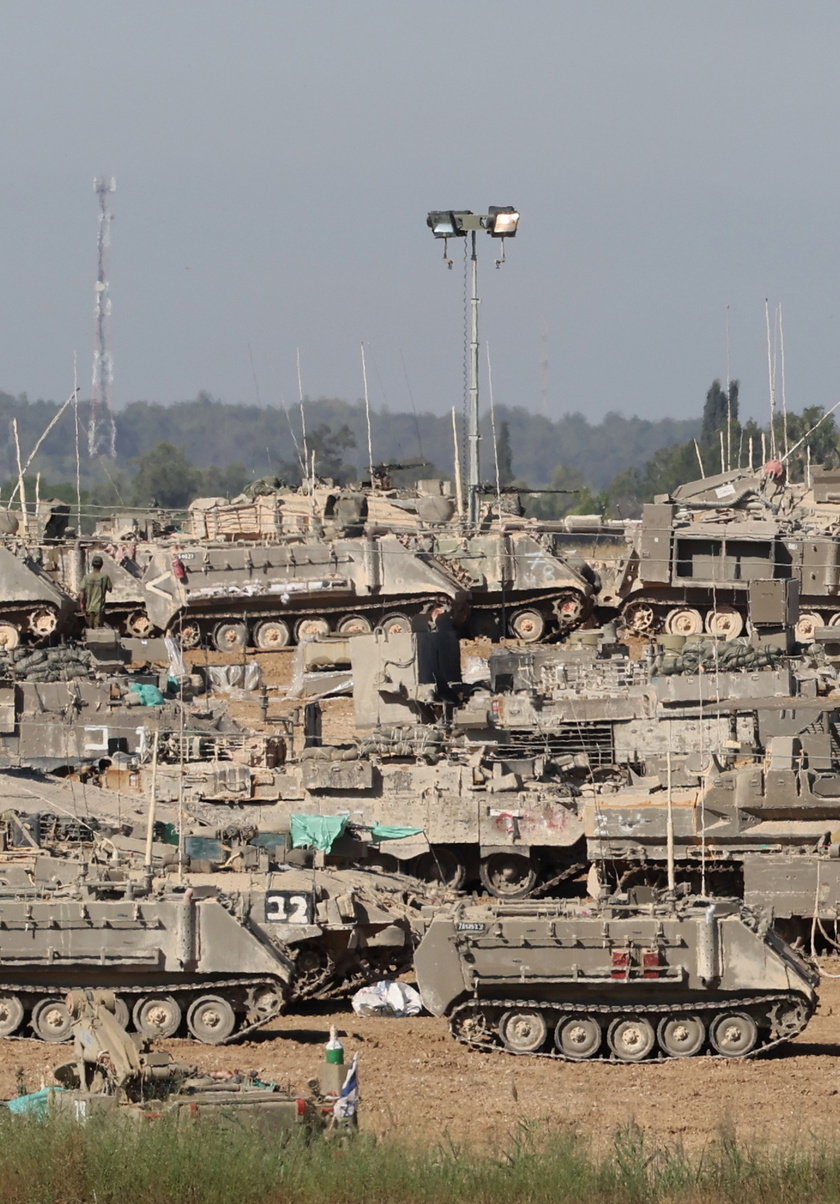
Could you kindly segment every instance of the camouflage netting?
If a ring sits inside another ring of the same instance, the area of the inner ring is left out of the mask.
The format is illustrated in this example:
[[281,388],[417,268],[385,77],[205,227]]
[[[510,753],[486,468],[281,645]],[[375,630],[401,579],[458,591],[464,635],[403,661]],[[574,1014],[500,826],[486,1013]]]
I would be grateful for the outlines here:
[[655,659],[652,669],[652,675],[696,674],[700,672],[733,672],[779,666],[786,653],[781,647],[771,646],[756,648],[744,637],[727,641],[699,637],[687,640],[681,652],[663,651]]
[[60,682],[91,676],[96,666],[93,656],[86,648],[60,648],[38,649],[18,648],[8,652],[0,652],[0,676],[35,682]]

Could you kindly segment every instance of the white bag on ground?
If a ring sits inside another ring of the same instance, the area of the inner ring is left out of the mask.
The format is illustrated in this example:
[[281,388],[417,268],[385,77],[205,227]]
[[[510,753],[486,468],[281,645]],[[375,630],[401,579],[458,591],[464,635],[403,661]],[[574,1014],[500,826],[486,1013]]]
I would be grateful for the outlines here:
[[410,985],[386,979],[364,987],[357,991],[352,997],[351,1003],[355,1013],[360,1016],[375,1016],[401,1018],[417,1015],[422,1011],[422,1003],[418,991]]
[[246,664],[238,663],[219,666],[208,666],[207,671],[213,691],[234,695],[255,691],[261,684],[262,680],[260,665],[254,660],[249,660]]

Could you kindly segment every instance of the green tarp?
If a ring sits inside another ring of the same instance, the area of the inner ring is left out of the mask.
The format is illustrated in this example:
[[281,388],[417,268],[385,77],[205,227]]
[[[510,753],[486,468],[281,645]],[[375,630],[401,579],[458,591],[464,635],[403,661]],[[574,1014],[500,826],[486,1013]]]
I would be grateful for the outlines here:
[[347,824],[348,816],[323,816],[303,814],[291,814],[290,819],[290,828],[293,848],[312,847],[325,852],[330,852],[334,843],[343,833]]
[[420,828],[404,826],[376,824],[371,831],[371,840],[378,841],[393,839],[400,839],[423,834],[424,829]]

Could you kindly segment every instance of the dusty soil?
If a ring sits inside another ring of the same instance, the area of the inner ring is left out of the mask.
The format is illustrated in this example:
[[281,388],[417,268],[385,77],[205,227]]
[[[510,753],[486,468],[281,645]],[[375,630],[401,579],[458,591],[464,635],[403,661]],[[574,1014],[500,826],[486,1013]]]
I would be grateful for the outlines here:
[[[635,1122],[659,1142],[681,1141],[687,1149],[697,1149],[734,1125],[740,1136],[778,1145],[815,1136],[834,1140],[840,1117],[840,982],[824,980],[820,1008],[802,1037],[764,1056],[741,1062],[701,1058],[646,1065],[576,1064],[468,1050],[449,1037],[446,1021],[425,1016],[400,1021],[356,1017],[348,1005],[310,1005],[307,1011],[282,1017],[244,1044],[216,1049],[179,1039],[162,1043],[178,1060],[198,1064],[202,1069],[251,1070],[301,1091],[317,1073],[331,1023],[338,1027],[348,1058],[358,1051],[362,1097],[361,1124],[368,1131],[432,1143],[446,1135],[455,1143],[500,1143],[525,1119],[568,1126],[602,1144],[627,1122]],[[25,1039],[0,1041],[0,1096],[14,1094],[16,1068],[21,1067],[31,1090],[50,1080],[52,1068],[70,1056],[70,1048]]]

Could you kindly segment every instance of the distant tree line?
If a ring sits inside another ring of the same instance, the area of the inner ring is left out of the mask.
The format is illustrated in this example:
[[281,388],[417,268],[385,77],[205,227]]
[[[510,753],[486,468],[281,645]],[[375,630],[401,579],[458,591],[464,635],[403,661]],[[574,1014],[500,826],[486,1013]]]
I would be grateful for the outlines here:
[[[638,514],[644,502],[704,473],[747,464],[751,447],[755,466],[775,448],[780,457],[789,448],[788,467],[794,477],[802,475],[809,451],[814,462],[838,462],[838,432],[832,416],[817,426],[823,410],[809,406],[800,414],[776,415],[773,433],[752,421],[740,422],[737,380],[727,390],[715,380],[696,419],[653,421],[610,412],[597,424],[574,412],[555,420],[520,408],[496,407],[493,427],[488,414],[482,423],[481,460],[486,483],[521,487],[527,514],[553,519],[572,512],[629,517]],[[368,440],[364,404],[324,398],[305,401],[305,438],[300,409],[227,404],[203,392],[194,400],[166,406],[142,401],[130,404],[117,414],[116,460],[87,456],[88,406],[78,406],[79,469],[84,501],[92,510],[151,504],[178,510],[197,496],[235,496],[249,480],[274,475],[293,487],[310,471],[343,484],[368,478]],[[396,484],[407,485],[419,478],[454,475],[451,415],[379,412],[372,419],[373,461],[409,466],[394,473]],[[16,418],[23,461],[60,407],[55,403],[0,394],[0,505],[18,477],[12,420]],[[28,474],[28,497],[32,501],[34,471],[41,473],[40,494],[75,500],[77,423],[71,407],[47,436]],[[463,418],[458,422],[461,457],[467,453]],[[816,425],[807,442],[794,445]]]

